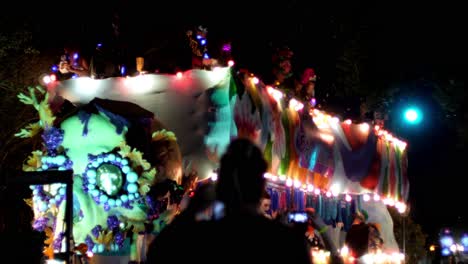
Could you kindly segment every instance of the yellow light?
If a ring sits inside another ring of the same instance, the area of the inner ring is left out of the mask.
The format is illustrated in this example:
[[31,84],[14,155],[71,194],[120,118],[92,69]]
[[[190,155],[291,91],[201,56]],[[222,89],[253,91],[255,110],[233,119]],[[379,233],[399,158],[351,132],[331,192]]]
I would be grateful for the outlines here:
[[431,245],[429,249],[431,252],[435,251],[435,245]]
[[361,125],[360,123],[360,128],[361,132],[366,133],[369,131],[369,124],[367,123],[362,123]]

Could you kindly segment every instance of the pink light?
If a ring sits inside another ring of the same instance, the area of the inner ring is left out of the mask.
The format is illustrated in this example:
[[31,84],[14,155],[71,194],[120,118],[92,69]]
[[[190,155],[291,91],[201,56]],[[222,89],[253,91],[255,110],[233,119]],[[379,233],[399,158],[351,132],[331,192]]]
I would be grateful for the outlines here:
[[351,202],[352,198],[349,194],[346,194],[345,199],[347,202]]
[[289,108],[291,108],[295,110],[296,111],[301,111],[299,110],[303,109],[304,105],[300,102],[293,98],[289,101]]
[[183,76],[182,72],[177,72],[176,77],[179,79],[181,79]]
[[366,202],[370,200],[370,195],[368,194],[364,194],[363,196],[363,200],[366,201]]
[[56,75],[55,74],[51,74],[50,77],[50,81],[52,82],[56,81]]
[[49,75],[47,75],[42,78],[44,79],[42,79],[45,84],[49,84],[51,81],[51,79]]
[[312,107],[315,107],[317,102],[316,103],[316,99],[314,98],[312,98],[312,100],[311,98],[309,102]]
[[277,90],[270,86],[267,86],[267,90],[268,94],[269,94],[277,101],[278,101],[283,97],[283,93],[281,91]]
[[298,188],[301,187],[301,182],[297,180],[294,180],[294,187]]
[[232,60],[229,60],[228,62],[228,66],[231,67],[236,63]]
[[379,201],[380,200],[380,196],[378,194],[374,194],[374,198],[373,196],[374,201]]
[[352,124],[352,121],[349,119],[345,120],[344,123],[348,125]]

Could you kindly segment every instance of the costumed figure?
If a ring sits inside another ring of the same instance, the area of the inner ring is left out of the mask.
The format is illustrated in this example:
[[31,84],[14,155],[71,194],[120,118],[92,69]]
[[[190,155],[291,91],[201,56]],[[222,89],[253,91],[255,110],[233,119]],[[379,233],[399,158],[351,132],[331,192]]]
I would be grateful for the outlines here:
[[300,88],[300,84],[296,81],[293,73],[292,62],[293,53],[288,47],[284,47],[277,50],[277,52],[273,55],[272,59],[273,65],[273,86],[278,88],[286,92],[290,96],[296,95],[296,93]]
[[196,28],[195,32],[189,29],[186,33],[187,39],[188,37],[189,46],[192,52],[192,69],[208,69],[213,62],[208,54],[207,41],[207,33],[208,33],[207,29],[200,25]]
[[79,48],[73,46],[73,45],[69,45],[64,48],[64,53],[61,57],[59,64],[58,71],[62,74],[64,79],[75,77],[79,77],[90,76],[90,68],[89,61],[85,58],[84,54],[80,54]]
[[300,98],[306,102],[308,102],[311,107],[315,107],[316,103],[315,92],[315,85],[317,80],[317,76],[313,68],[306,68],[303,73],[301,80],[302,87],[301,94]]

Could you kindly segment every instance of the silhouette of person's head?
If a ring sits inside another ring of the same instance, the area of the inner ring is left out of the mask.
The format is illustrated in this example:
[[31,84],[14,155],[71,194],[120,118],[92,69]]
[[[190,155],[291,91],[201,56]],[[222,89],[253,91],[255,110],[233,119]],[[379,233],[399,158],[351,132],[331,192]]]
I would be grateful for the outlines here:
[[220,168],[216,191],[217,199],[224,203],[227,214],[237,212],[247,208],[257,208],[265,188],[265,180],[263,176],[267,169],[267,164],[260,149],[249,139],[239,138],[232,141],[220,161]]

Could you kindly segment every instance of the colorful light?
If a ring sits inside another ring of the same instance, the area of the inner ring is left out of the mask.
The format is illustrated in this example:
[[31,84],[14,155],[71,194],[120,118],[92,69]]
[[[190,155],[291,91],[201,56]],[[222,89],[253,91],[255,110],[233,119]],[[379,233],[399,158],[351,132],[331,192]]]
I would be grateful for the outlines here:
[[253,83],[257,85],[259,83],[259,79],[257,77],[253,77],[252,79]]
[[209,176],[209,178],[213,181],[217,181],[218,177],[218,174],[214,172],[211,172]]
[[299,111],[303,109],[304,105],[300,102],[297,100],[293,98],[289,101],[289,108],[296,110],[294,111]]
[[445,247],[449,247],[453,245],[454,242],[452,237],[448,236],[445,236],[441,237],[440,241],[441,245]]
[[351,202],[352,198],[349,194],[347,194],[345,195],[345,199],[347,202]]
[[228,44],[224,44],[222,47],[222,50],[227,52],[231,51],[231,44],[227,43]]
[[269,95],[270,94],[278,103],[283,97],[284,96],[282,92],[270,86],[266,86],[268,87],[266,88]]
[[466,249],[468,246],[468,235],[466,234],[465,233],[461,239],[461,243]]
[[373,196],[374,201],[379,201],[380,200],[380,196],[378,194],[374,194],[374,198]]
[[416,107],[410,107],[404,111],[404,118],[407,123],[412,124],[417,124],[421,122],[422,120],[422,112]]
[[363,196],[363,200],[367,202],[370,201],[370,195],[368,194],[364,194]]

